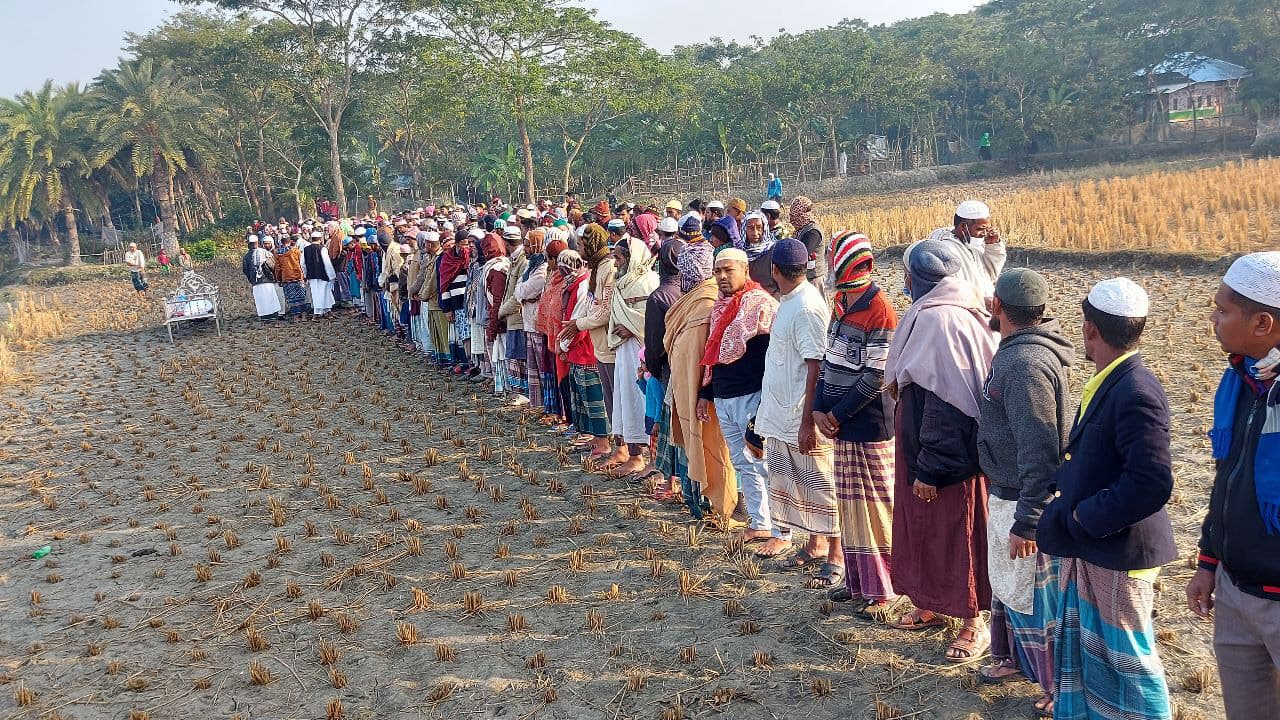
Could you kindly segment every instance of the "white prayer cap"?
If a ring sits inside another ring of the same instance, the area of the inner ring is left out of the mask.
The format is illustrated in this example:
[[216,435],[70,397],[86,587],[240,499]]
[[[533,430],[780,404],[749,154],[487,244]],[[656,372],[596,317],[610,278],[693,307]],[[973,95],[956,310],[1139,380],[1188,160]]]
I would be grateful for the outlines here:
[[712,209],[716,209],[723,210],[724,206],[723,202],[719,200],[712,200],[705,206],[708,210]]
[[248,244],[257,244],[259,241],[259,237],[256,235],[249,235],[247,239]]
[[761,204],[760,209],[763,210],[770,210],[777,211],[781,210],[780,205],[777,201],[772,200],[768,200]]
[[1121,277],[1098,282],[1091,290],[1088,296],[1088,303],[1098,311],[1118,317],[1133,318],[1144,318],[1148,316],[1149,308],[1149,299],[1145,290],[1129,278]]
[[412,246],[408,243],[404,243],[400,245],[400,254],[412,254],[413,250]]
[[476,240],[482,240],[485,236],[484,230],[478,227],[474,227],[469,231],[468,235],[472,238]]
[[454,224],[448,220],[446,220],[440,223],[440,228],[446,231],[451,232],[455,230]]
[[313,231],[310,235],[311,238],[322,238],[324,234],[320,231]]
[[714,256],[716,265],[723,261],[731,261],[740,262],[744,264],[749,264],[748,257],[744,251],[740,249],[731,247],[723,250]]
[[983,202],[976,200],[967,200],[959,204],[954,215],[966,220],[979,220],[990,219],[991,212],[988,206]]
[[1223,282],[1234,291],[1247,298],[1268,307],[1280,307],[1280,251],[1269,251],[1245,255],[1235,260],[1223,278]]
[[424,233],[425,237],[424,236],[423,240],[428,243],[440,243],[440,233],[433,231],[428,231]]
[[663,218],[658,225],[659,230],[666,233],[676,233],[678,230],[678,223],[676,219],[668,216]]

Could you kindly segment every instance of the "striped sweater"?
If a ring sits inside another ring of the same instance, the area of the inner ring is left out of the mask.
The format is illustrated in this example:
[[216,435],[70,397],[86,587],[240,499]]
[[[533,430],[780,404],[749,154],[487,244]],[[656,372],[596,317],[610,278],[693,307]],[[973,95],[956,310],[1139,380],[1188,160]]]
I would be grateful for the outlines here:
[[815,411],[832,413],[841,424],[836,438],[848,442],[877,442],[894,438],[894,401],[884,390],[884,371],[892,336],[898,321],[895,311],[879,287],[873,284],[867,290],[841,318],[833,318],[828,331],[828,348],[822,363],[814,404]]

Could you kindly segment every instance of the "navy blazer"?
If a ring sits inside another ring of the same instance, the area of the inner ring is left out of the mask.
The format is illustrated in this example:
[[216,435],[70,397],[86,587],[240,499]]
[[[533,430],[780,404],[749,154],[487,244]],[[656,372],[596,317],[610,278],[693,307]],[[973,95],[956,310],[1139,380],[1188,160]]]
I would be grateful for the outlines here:
[[1117,365],[1098,388],[1084,414],[1076,420],[1052,483],[1060,494],[1047,507],[1038,526],[1037,539],[1041,551],[1057,557],[1074,557],[1111,570],[1124,571],[1159,567],[1178,557],[1171,524],[1164,508],[1173,489],[1170,449],[1170,416],[1163,388],[1137,354]]

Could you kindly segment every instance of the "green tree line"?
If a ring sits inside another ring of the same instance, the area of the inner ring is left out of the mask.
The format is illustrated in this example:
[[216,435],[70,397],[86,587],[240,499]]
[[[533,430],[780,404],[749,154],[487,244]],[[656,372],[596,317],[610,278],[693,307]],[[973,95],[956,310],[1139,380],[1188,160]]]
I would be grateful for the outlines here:
[[843,149],[869,135],[970,147],[986,132],[1008,153],[1102,142],[1140,118],[1147,81],[1136,73],[1177,52],[1192,52],[1243,64],[1254,73],[1241,89],[1251,113],[1275,115],[1280,97],[1280,9],[1271,0],[1165,0],[993,0],[967,14],[930,16],[876,27],[853,19],[826,28],[727,42],[717,37],[664,54],[568,0],[179,0],[188,7],[151,33],[127,35],[127,55],[88,86],[46,84],[0,103],[0,223],[15,252],[30,246],[80,262],[82,231],[157,225],[166,250],[176,252],[178,237],[255,218],[310,215],[316,198],[331,198],[348,211],[362,212],[370,197],[393,203],[397,190],[416,204],[480,193],[532,199],[542,193],[598,190],[645,169],[754,162],[819,153],[832,167]]

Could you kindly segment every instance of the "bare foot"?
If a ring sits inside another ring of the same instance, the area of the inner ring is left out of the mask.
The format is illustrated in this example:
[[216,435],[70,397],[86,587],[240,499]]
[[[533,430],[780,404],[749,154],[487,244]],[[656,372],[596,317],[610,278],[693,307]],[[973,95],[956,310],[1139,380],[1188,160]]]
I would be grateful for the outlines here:
[[609,470],[609,476],[616,478],[626,477],[632,473],[642,471],[648,463],[645,462],[643,457],[636,455],[627,459]]
[[791,547],[791,543],[786,540],[772,537],[761,546],[756,552],[757,557],[764,558],[770,558],[777,557],[787,552]]

